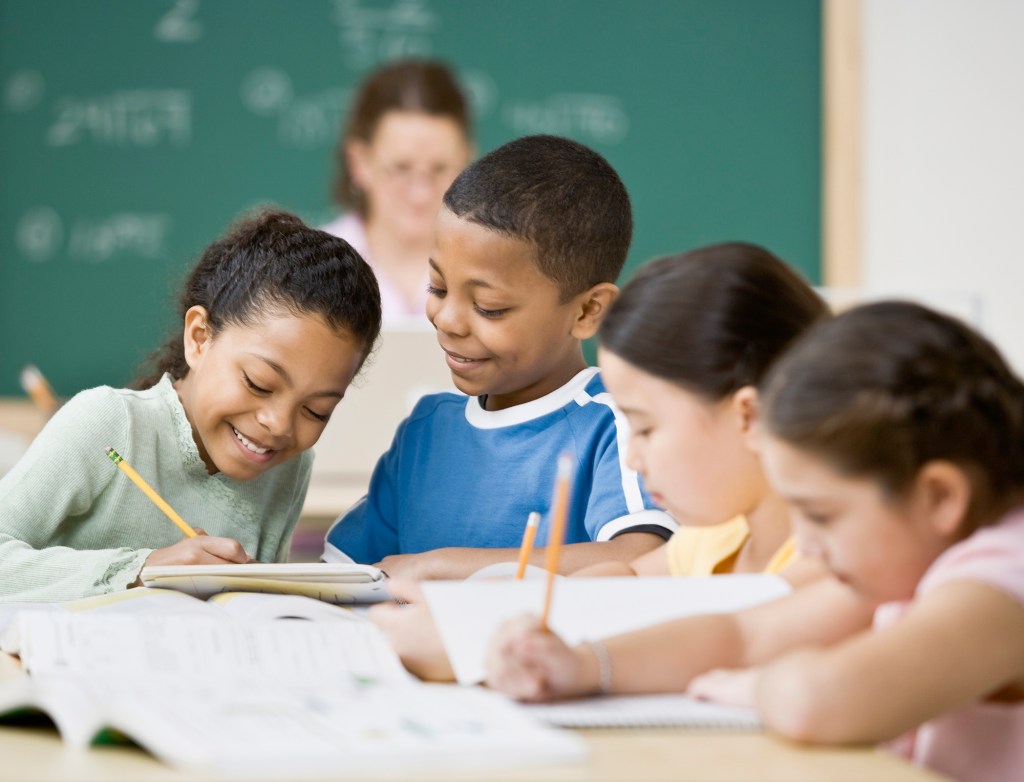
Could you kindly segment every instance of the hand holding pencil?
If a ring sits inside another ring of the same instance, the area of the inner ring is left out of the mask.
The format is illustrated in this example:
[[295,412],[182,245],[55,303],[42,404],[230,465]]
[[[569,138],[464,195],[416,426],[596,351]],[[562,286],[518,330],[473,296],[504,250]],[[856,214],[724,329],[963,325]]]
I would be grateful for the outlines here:
[[[611,688],[611,659],[603,643],[590,641],[571,647],[549,627],[549,621],[561,549],[564,541],[570,491],[572,458],[563,454],[559,459],[546,554],[547,583],[542,617],[523,615],[504,622],[488,648],[486,682],[489,687],[524,701],[545,701],[608,692]],[[520,561],[525,561],[532,538],[529,528],[524,538]]]
[[187,537],[196,537],[196,531],[186,522],[171,507],[113,448],[108,447],[105,451],[109,457],[146,495]]
[[229,538],[208,536],[203,530],[192,528],[134,469],[117,451],[109,447],[104,450],[111,460],[181,531],[185,535],[185,539],[170,546],[154,550],[146,560],[146,565],[217,564],[244,563],[253,561],[238,542]]

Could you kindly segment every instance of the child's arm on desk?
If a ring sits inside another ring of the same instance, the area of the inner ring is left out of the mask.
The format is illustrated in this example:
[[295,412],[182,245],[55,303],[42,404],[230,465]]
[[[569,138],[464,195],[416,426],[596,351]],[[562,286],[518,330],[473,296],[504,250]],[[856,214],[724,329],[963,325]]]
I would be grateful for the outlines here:
[[369,608],[368,617],[385,632],[392,647],[408,670],[423,680],[441,682],[452,682],[455,678],[445,648],[427,603],[423,597],[417,582],[389,579],[388,592],[403,605],[382,602]]
[[755,689],[757,706],[767,727],[800,741],[835,743],[864,743],[888,740],[948,711],[979,700],[1019,700],[1024,686],[1024,613],[1018,600],[986,583],[963,580],[942,585],[918,601],[898,623],[886,629],[860,634],[832,648],[803,650],[785,657],[761,671]]
[[610,560],[589,565],[579,570],[573,571],[570,575],[574,577],[606,577],[629,576],[671,576],[665,544],[663,543],[629,562],[624,562],[617,560]]
[[[739,612],[690,616],[603,640],[610,662],[612,692],[631,694],[681,691],[696,676],[716,668],[740,668],[762,664],[792,649],[809,644],[829,644],[870,626],[873,607],[830,576],[801,588],[788,597]],[[506,625],[494,640],[488,660],[488,685],[522,700],[546,700],[577,697],[597,693],[600,684],[594,650],[587,644],[570,647],[554,634],[540,629],[536,619],[522,618]]]
[[[421,553],[389,556],[375,564],[390,576],[417,580],[466,578],[485,566],[502,562],[516,562],[520,550],[512,548],[471,548],[449,547]],[[598,563],[616,561],[627,565],[640,556],[659,548],[664,540],[656,534],[642,532],[626,532],[606,542],[590,542],[562,545],[559,567],[560,573],[567,574]],[[545,565],[546,549],[536,547],[531,556],[531,563],[541,567]]]

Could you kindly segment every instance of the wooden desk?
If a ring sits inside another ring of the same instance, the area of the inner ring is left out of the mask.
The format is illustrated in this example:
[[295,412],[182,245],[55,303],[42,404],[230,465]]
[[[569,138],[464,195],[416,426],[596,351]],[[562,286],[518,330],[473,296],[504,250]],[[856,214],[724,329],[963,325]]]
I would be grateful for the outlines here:
[[[679,730],[597,730],[584,733],[592,753],[585,763],[506,771],[489,770],[475,774],[439,771],[408,776],[375,778],[413,780],[486,779],[490,782],[524,782],[530,780],[572,780],[634,782],[641,780],[672,780],[676,782],[816,782],[827,780],[886,782],[923,782],[943,779],[874,750],[842,750],[797,748],[765,735],[709,733]],[[104,782],[193,781],[202,777],[175,771],[135,747],[97,747],[82,753],[64,746],[51,728],[0,727],[0,777],[21,782],[67,780],[77,782]]]
[[[888,782],[924,782],[943,778],[911,766],[887,754],[869,749],[827,749],[798,747],[766,735],[751,733],[719,733],[679,730],[598,730],[582,732],[591,748],[591,757],[582,763],[526,769],[470,773],[439,770],[413,775],[373,777],[390,780],[421,780],[425,781],[486,779],[490,782],[516,782],[547,780],[618,782],[645,780],[673,780],[677,782],[818,782],[825,780]],[[103,746],[81,752],[65,747],[51,728],[0,726],[0,779],[22,782],[62,781],[87,782],[194,782],[202,777],[172,770],[138,748]],[[14,659],[0,653],[0,681],[21,674]],[[350,779],[341,774],[336,779]]]

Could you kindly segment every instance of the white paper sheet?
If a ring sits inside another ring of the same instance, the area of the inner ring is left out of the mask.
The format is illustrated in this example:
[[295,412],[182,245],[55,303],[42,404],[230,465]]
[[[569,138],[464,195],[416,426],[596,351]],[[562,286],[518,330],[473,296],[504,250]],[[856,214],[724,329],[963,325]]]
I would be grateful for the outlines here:
[[[599,639],[689,615],[733,611],[782,597],[792,591],[788,583],[775,575],[725,575],[712,577],[602,578],[563,578],[556,581],[549,626],[571,645],[586,639]],[[477,684],[485,678],[486,650],[497,630],[504,621],[524,613],[540,615],[547,583],[542,580],[505,581],[484,579],[469,581],[427,581],[421,585],[459,683]]]

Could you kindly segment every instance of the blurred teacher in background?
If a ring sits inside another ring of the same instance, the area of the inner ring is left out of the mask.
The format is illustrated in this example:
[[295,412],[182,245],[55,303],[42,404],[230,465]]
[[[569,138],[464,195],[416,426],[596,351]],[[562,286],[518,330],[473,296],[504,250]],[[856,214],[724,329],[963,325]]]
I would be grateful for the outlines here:
[[424,317],[428,272],[427,262],[433,246],[434,220],[447,188],[473,155],[471,120],[467,101],[450,70],[441,62],[420,59],[395,61],[370,74],[357,90],[338,147],[339,170],[333,189],[334,199],[347,211],[322,229],[347,240],[368,262],[378,276],[385,322],[410,317]]

